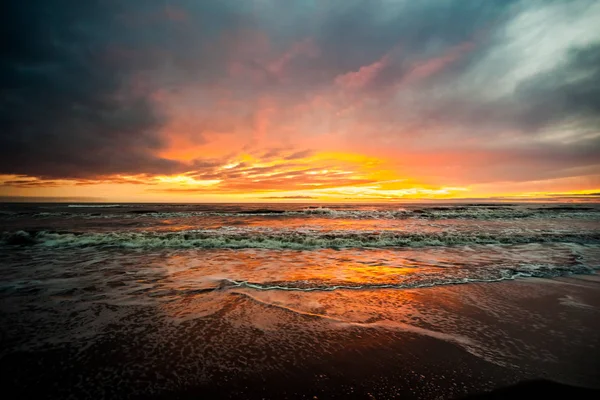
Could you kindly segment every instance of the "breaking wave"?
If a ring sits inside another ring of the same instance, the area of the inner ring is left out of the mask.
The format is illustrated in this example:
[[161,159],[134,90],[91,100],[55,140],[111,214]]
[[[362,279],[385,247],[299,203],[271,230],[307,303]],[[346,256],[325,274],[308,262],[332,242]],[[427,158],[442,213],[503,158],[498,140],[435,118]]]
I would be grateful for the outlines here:
[[347,230],[329,231],[311,230],[259,229],[242,229],[222,228],[218,229],[169,232],[120,232],[98,233],[57,232],[43,231],[31,232],[25,231],[5,232],[0,235],[0,243],[7,245],[28,245],[52,247],[111,247],[134,248],[232,248],[292,249],[305,250],[327,248],[335,249],[343,248],[420,247],[483,244],[571,243],[584,244],[600,244],[600,232],[593,231],[588,233],[536,231],[502,231],[489,233],[445,231],[439,232],[352,231]]
[[307,292],[314,291],[357,290],[402,289],[417,289],[437,286],[456,285],[475,283],[490,283],[529,277],[544,278],[551,278],[576,274],[589,274],[595,272],[594,268],[578,264],[564,267],[530,266],[502,269],[468,270],[472,277],[462,277],[458,279],[450,274],[445,275],[441,273],[435,278],[419,276],[411,282],[375,284],[353,284],[303,281],[263,283],[229,280],[220,284],[215,290],[222,290],[228,288],[244,288],[267,291],[273,290],[278,291],[303,291]]
[[[214,210],[215,211],[197,210],[160,209],[160,207],[135,209],[128,210],[124,205],[112,204],[110,205],[69,205],[68,208],[96,208],[100,210],[92,212],[28,212],[12,213],[0,216],[11,219],[25,217],[40,219],[55,218],[113,219],[174,218],[235,217],[310,218],[368,220],[382,219],[387,220],[418,219],[430,220],[461,219],[472,220],[521,219],[583,219],[600,220],[600,208],[575,206],[533,207],[487,206],[482,205],[426,207],[419,208],[377,209],[368,210],[362,209],[339,209],[323,207],[315,207],[296,210],[270,209]],[[112,209],[108,213],[101,209]]]

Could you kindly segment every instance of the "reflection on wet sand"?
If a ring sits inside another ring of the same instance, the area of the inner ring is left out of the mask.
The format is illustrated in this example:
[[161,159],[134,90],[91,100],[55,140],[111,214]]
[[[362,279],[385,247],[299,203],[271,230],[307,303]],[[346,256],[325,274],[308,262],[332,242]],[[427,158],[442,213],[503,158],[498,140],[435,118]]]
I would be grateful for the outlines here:
[[[3,353],[6,379],[18,379],[19,387],[51,386],[49,397],[59,398],[67,392],[86,397],[171,396],[248,397],[258,393],[271,398],[299,397],[308,392],[327,397],[368,398],[369,393],[377,398],[412,397],[417,398],[454,397],[530,378],[546,377],[577,385],[594,386],[598,381],[597,357],[589,357],[599,349],[600,282],[595,277],[548,279],[462,285],[441,285],[418,289],[374,287],[373,282],[391,283],[413,279],[414,271],[427,269],[425,260],[435,259],[451,266],[451,253],[400,251],[304,252],[230,251],[216,250],[212,252],[144,253],[144,263],[131,261],[133,253],[125,252],[68,268],[73,253],[57,259],[52,267],[39,267],[37,292],[17,292],[3,304],[6,340],[13,353]],[[269,285],[275,282],[293,287],[328,288],[315,290],[292,290],[259,289],[234,283],[241,280]],[[51,278],[59,263],[67,273],[61,281]],[[302,257],[308,266],[298,265],[299,272],[279,266],[297,262]],[[567,251],[557,248],[556,263],[568,259]],[[339,283],[354,285],[352,289],[330,287]],[[382,267],[380,275],[373,272],[373,264]],[[24,354],[36,354],[33,363]],[[26,310],[28,319],[20,318]],[[111,382],[109,390],[103,382]]]
[[[159,307],[173,321],[192,320],[218,313],[224,322],[238,328],[275,333],[279,338],[297,334],[290,331],[290,319],[307,318],[309,323],[301,329],[314,337],[347,330],[380,333],[391,336],[410,334],[425,336],[457,346],[479,359],[499,367],[530,371],[532,376],[561,376],[560,371],[567,367],[577,378],[571,382],[593,384],[597,378],[590,360],[582,362],[583,353],[574,355],[568,347],[578,343],[585,348],[594,349],[600,346],[600,336],[593,331],[597,325],[591,321],[600,311],[600,279],[562,278],[558,281],[538,280],[520,280],[505,284],[444,285],[417,289],[377,286],[378,283],[391,284],[410,277],[418,269],[422,278],[422,268],[415,265],[416,260],[432,256],[408,252],[395,260],[400,264],[405,257],[414,266],[406,267],[379,266],[375,271],[367,261],[385,264],[385,252],[356,252],[354,261],[334,258],[335,250],[319,255],[321,263],[315,262],[299,271],[277,270],[277,259],[269,263],[253,251],[242,263],[246,268],[228,270],[226,275],[257,282],[271,280],[261,288],[236,284],[237,280],[223,280],[216,276],[212,277],[213,290],[188,296],[185,301],[166,302]],[[165,264],[171,273],[166,281],[183,291],[208,278],[204,275],[196,275],[193,268],[178,271],[177,266],[183,259],[174,258]],[[556,289],[577,292],[584,289],[587,298],[571,295],[555,298]],[[286,290],[274,289],[277,284],[287,284]],[[563,305],[562,314],[557,315],[555,306]],[[558,254],[557,262],[564,262],[565,255]],[[341,281],[352,288],[336,287]],[[563,318],[570,320],[568,326],[560,323]],[[387,338],[377,345],[386,346]],[[310,286],[315,282],[326,286]],[[533,256],[529,252],[527,256],[530,262]],[[243,307],[232,306],[243,302]],[[580,318],[573,318],[578,311]],[[328,264],[323,260],[334,260]]]

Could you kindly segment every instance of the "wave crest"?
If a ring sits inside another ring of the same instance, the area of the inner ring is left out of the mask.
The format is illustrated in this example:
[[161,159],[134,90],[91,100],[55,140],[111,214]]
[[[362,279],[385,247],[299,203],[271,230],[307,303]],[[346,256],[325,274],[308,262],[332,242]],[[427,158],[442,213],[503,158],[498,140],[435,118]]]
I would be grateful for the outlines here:
[[39,219],[56,218],[112,219],[119,218],[131,219],[152,218],[193,218],[216,217],[234,218],[255,217],[282,218],[313,218],[367,220],[398,220],[409,219],[432,220],[489,220],[540,219],[587,219],[596,220],[600,219],[600,208],[590,207],[549,207],[473,206],[450,206],[411,208],[381,209],[341,209],[322,207],[312,207],[296,210],[274,209],[268,208],[233,210],[182,210],[170,208],[164,209],[155,205],[149,209],[129,209],[123,205],[69,205],[68,208],[93,208],[95,212],[67,212],[63,211],[45,212],[14,212],[1,214],[0,217],[10,219],[28,217]]
[[509,232],[482,233],[476,232],[453,232],[449,231],[433,232],[355,231],[281,230],[240,229],[222,229],[169,232],[118,232],[96,233],[56,232],[43,231],[33,232],[20,231],[14,232],[5,232],[0,235],[0,243],[7,245],[31,245],[51,247],[112,247],[135,248],[251,248],[308,250],[313,249],[409,247],[448,246],[459,245],[489,245],[540,243],[563,243],[596,244],[600,243],[600,232],[581,233],[565,232],[538,232],[534,231],[521,233]]

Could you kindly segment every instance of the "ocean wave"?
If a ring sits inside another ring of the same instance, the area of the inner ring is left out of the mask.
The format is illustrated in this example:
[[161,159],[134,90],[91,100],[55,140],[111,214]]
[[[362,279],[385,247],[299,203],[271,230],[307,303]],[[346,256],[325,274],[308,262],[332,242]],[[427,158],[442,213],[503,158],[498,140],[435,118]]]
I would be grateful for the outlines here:
[[[104,212],[100,210],[92,212],[68,212],[64,211],[44,212],[20,212],[0,215],[0,217],[9,219],[24,218],[47,219],[51,218],[72,219],[138,219],[153,218],[157,219],[174,218],[201,218],[212,217],[235,218],[254,217],[277,218],[309,218],[364,220],[397,220],[410,219],[433,220],[478,220],[551,219],[577,219],[600,220],[600,208],[586,207],[513,207],[491,206],[446,206],[444,207],[435,207],[363,210],[365,209],[338,209],[322,207],[316,207],[297,210],[268,209],[226,210],[204,211],[182,210],[162,210],[158,208],[125,210],[120,212]],[[119,208],[125,206],[117,205],[69,205],[69,207],[100,208]]]
[[431,207],[408,209],[386,210],[341,210],[326,208],[307,209],[300,212],[305,215],[336,218],[359,219],[484,219],[510,219],[533,218],[600,218],[600,210],[588,207],[577,207],[520,208],[496,206],[449,206],[445,207]]
[[123,205],[117,204],[71,204],[66,207],[73,208],[118,208],[123,207]]
[[5,232],[0,235],[0,243],[7,245],[31,245],[51,247],[112,247],[135,248],[248,248],[308,250],[313,249],[412,247],[446,246],[480,244],[499,244],[557,243],[600,244],[600,232],[577,233],[571,232],[524,231],[526,232],[504,231],[490,233],[446,231],[436,232],[353,231],[345,230],[334,231],[270,229],[247,229],[219,228],[221,229],[168,232],[119,232],[97,233],[57,232],[44,231],[32,232],[23,231]]
[[526,266],[508,269],[502,269],[476,270],[472,271],[473,277],[456,278],[451,275],[445,276],[441,273],[439,277],[425,279],[421,277],[410,282],[374,284],[333,283],[304,281],[280,282],[265,282],[261,283],[244,281],[227,280],[213,289],[220,290],[231,288],[245,288],[264,291],[301,291],[305,292],[318,291],[399,289],[416,289],[440,286],[480,283],[489,283],[533,277],[538,278],[553,278],[563,276],[594,273],[594,268],[582,265],[574,265],[557,268],[546,266],[541,267],[531,266]]
[[206,281],[199,287],[184,287],[177,290],[180,295],[193,295],[216,291],[225,291],[235,289],[247,289],[260,291],[323,292],[342,290],[359,290],[416,289],[440,286],[498,282],[523,278],[552,278],[572,275],[593,274],[598,267],[587,265],[578,261],[559,265],[553,264],[516,264],[510,267],[488,266],[470,266],[459,270],[438,268],[434,275],[425,273],[418,273],[408,276],[390,276],[388,281],[377,283],[338,280],[334,278],[326,280],[320,279],[312,279],[277,281],[263,281],[243,280],[231,278],[210,279],[210,283]]

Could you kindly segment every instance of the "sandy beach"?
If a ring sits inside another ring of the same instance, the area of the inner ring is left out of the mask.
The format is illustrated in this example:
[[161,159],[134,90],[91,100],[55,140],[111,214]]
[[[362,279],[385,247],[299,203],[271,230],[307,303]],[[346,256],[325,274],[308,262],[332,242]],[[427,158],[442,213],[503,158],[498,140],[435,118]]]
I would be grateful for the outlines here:
[[[322,292],[312,306],[334,301],[338,305],[320,313],[301,298],[302,293],[265,291],[258,294],[244,288],[211,292],[213,310],[196,308],[209,300],[202,294],[174,302],[168,307],[113,306],[99,302],[93,311],[56,308],[57,313],[70,313],[63,326],[38,326],[19,321],[19,313],[3,313],[4,349],[0,363],[5,389],[21,398],[266,398],[279,399],[350,398],[381,399],[406,398],[458,398],[533,379],[545,379],[579,387],[600,388],[600,278],[597,274],[549,279],[530,278],[507,282],[442,286],[424,289]],[[374,321],[364,319],[370,306],[383,301],[394,315]],[[68,330],[75,341],[58,343],[48,339],[62,330]],[[82,328],[92,316],[96,322],[94,333]]]

